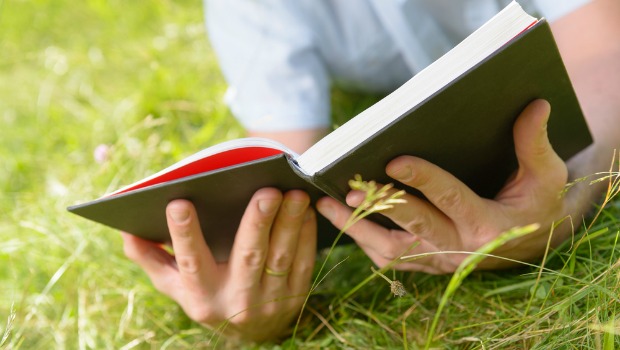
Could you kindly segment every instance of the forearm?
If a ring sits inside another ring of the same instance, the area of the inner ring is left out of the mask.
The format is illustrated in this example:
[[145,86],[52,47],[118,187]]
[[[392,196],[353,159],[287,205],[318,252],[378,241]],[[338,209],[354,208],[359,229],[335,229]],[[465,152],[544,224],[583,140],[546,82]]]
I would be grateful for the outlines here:
[[316,129],[309,129],[285,131],[273,132],[266,132],[248,131],[248,135],[252,137],[259,137],[268,138],[280,142],[294,151],[298,153],[302,153],[314,144],[328,133],[328,128],[318,128]]
[[617,46],[614,52],[608,52],[589,62],[567,62],[567,68],[594,140],[593,146],[585,152],[590,155],[587,157],[576,157],[575,162],[578,166],[571,166],[573,172],[578,176],[584,176],[593,171],[600,171],[608,169],[614,149],[620,149],[620,36],[615,43],[609,43]]
[[[552,28],[569,74],[594,139],[593,145],[568,161],[570,177],[569,181],[609,170],[614,152],[620,148],[620,3],[615,0],[597,0],[553,23]],[[576,197],[572,202],[576,206],[567,210],[573,214],[584,213],[592,207],[591,203],[598,200],[607,186],[604,182],[589,187],[590,181],[585,181],[571,189],[571,195]]]
[[568,162],[570,181],[584,177],[589,179],[573,189],[575,196],[583,197],[583,200],[576,200],[575,203],[586,207],[576,208],[575,212],[584,212],[590,209],[592,203],[600,200],[600,195],[607,189],[607,182],[603,181],[590,185],[590,181],[603,176],[594,174],[608,171],[612,165],[614,152],[620,150],[620,50],[598,60],[600,65],[592,65],[588,68],[578,66],[569,71],[574,82],[576,92],[579,97],[582,108],[590,128],[594,141],[593,145],[573,158]]

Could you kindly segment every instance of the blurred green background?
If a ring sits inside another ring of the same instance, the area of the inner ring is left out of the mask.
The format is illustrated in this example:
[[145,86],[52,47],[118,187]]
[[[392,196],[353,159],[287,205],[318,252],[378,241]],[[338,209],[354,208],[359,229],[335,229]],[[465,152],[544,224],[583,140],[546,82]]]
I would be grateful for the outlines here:
[[[201,0],[162,0],[145,2],[112,0],[0,0],[0,349],[179,349],[240,347],[191,322],[175,304],[154,290],[140,269],[124,257],[119,233],[66,213],[66,206],[94,198],[148,175],[188,155],[217,142],[243,136],[243,132],[222,102],[225,86],[204,29]],[[576,348],[611,349],[620,345],[618,235],[620,204],[613,200],[589,231],[577,228],[579,244],[568,243],[550,255],[543,270],[536,266],[507,271],[473,273],[462,285],[444,311],[437,331],[427,343],[428,328],[450,277],[389,271],[389,278],[402,280],[409,295],[395,299],[382,279],[371,280],[370,261],[355,248],[337,250],[329,267],[339,264],[322,283],[303,319],[297,340],[286,340],[284,345],[264,344],[262,348],[279,348],[294,344],[301,348],[419,348],[427,345],[439,348],[471,349]],[[334,91],[334,117],[337,123],[355,114],[378,98]]]
[[[241,131],[221,101],[225,86],[208,43],[203,24],[203,10],[201,1],[157,1],[149,2],[90,0],[86,1],[16,1],[0,1],[0,327],[5,336],[0,343],[9,348],[116,348],[146,342],[157,345],[173,344],[186,333],[197,332],[199,338],[206,336],[199,328],[195,330],[175,305],[154,291],[139,269],[124,259],[119,233],[72,216],[65,211],[66,206],[98,197],[107,191],[138,179],[206,146],[226,139],[243,136]],[[107,148],[107,156],[97,162],[93,153],[100,144]]]

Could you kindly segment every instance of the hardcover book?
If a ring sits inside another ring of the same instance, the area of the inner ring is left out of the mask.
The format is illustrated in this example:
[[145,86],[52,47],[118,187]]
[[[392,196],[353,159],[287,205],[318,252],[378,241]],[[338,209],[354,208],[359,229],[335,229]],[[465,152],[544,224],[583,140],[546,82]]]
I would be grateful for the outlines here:
[[[458,45],[396,90],[328,135],[302,154],[298,155],[274,141],[252,138],[229,141],[203,150],[154,175],[92,201],[69,207],[69,211],[99,223],[155,241],[165,242],[169,240],[165,214],[166,205],[172,200],[182,198],[192,201],[196,207],[207,243],[218,260],[226,260],[242,215],[254,191],[264,187],[275,187],[282,190],[299,189],[307,191],[313,200],[328,195],[343,202],[349,189],[347,182],[359,173],[363,179],[385,183],[394,182],[385,173],[386,163],[401,155],[413,155],[427,160],[450,172],[484,198],[493,198],[517,167],[512,134],[514,121],[527,104],[536,99],[546,99],[552,106],[548,127],[549,139],[556,152],[564,159],[568,159],[590,144],[592,139],[547,22],[527,15],[517,3],[513,2]],[[325,219],[319,219],[319,247],[331,245],[336,234]],[[388,219],[375,216],[383,225],[393,225]]]

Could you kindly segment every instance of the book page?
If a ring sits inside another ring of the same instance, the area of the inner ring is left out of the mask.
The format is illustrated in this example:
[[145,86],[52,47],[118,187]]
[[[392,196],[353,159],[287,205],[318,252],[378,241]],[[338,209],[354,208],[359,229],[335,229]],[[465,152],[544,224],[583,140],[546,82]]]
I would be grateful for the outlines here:
[[262,138],[244,138],[229,141],[212,146],[192,155],[157,173],[139,181],[108,194],[104,195],[104,197],[112,196],[123,193],[159,184],[198,174],[225,168],[280,154],[285,153],[294,158],[298,155],[283,145],[275,141]]

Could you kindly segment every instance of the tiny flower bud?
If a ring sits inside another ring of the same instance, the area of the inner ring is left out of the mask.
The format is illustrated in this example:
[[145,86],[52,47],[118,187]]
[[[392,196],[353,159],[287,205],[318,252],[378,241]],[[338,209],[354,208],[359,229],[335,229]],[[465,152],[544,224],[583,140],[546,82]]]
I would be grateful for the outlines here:
[[94,158],[97,163],[101,164],[108,160],[109,158],[110,153],[110,149],[108,145],[104,144],[99,144],[95,149],[93,153]]
[[407,294],[406,290],[401,282],[397,280],[395,280],[390,283],[390,287],[391,291],[394,295],[394,296],[401,297]]

